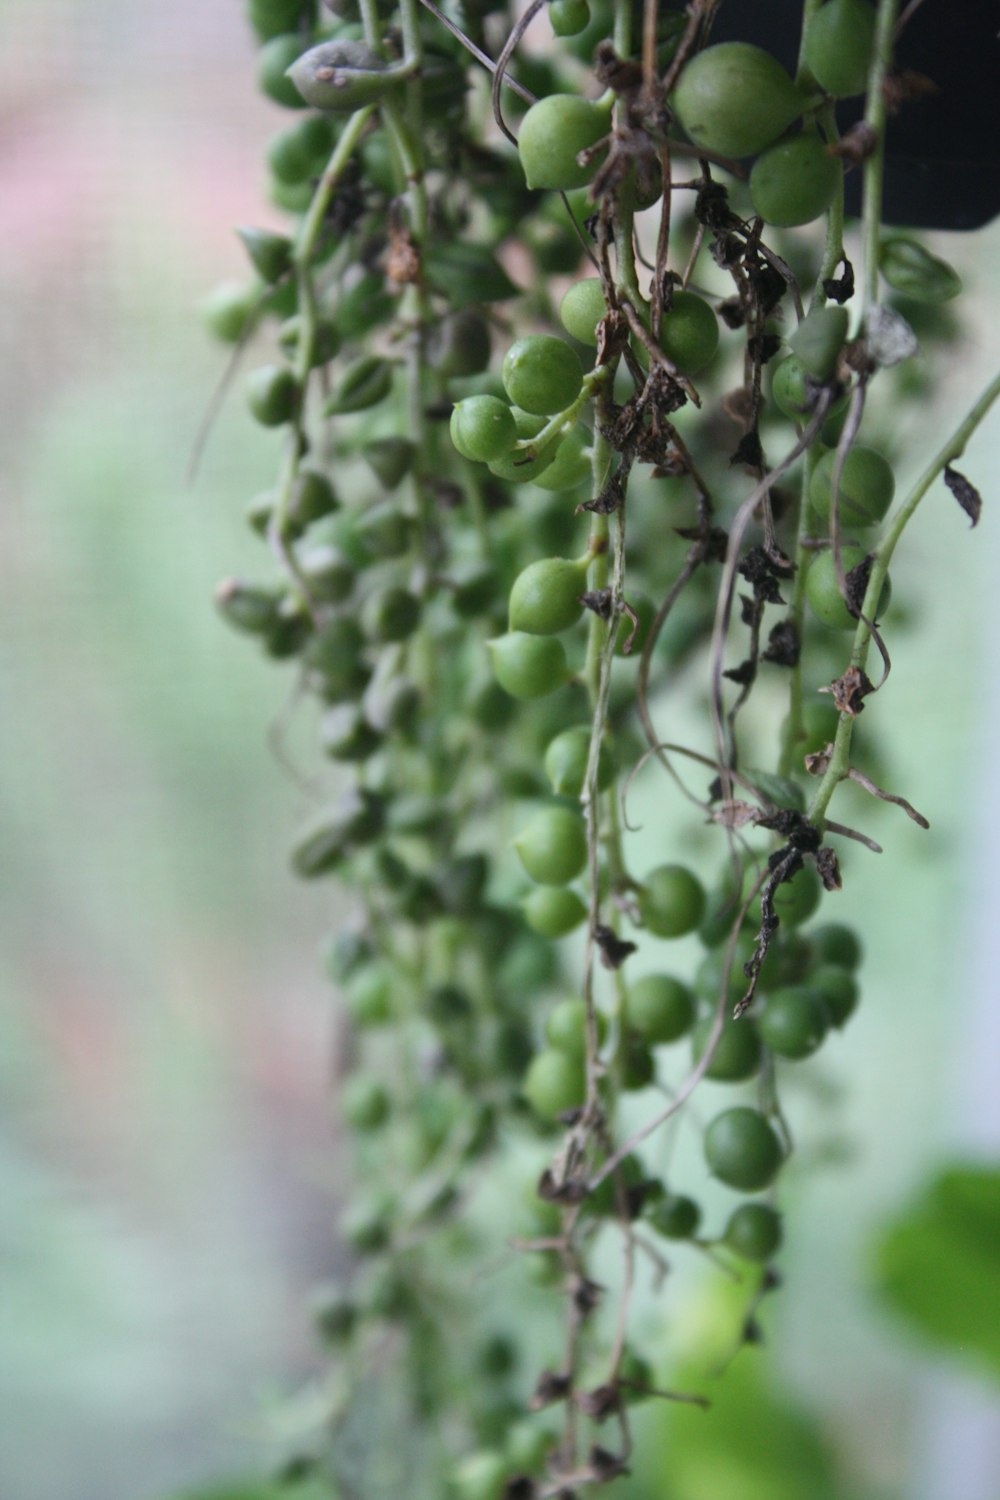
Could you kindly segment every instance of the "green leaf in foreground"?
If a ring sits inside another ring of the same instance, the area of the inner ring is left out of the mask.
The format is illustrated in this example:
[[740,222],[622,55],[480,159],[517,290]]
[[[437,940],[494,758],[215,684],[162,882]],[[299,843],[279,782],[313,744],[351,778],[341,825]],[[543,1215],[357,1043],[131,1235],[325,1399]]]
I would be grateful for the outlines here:
[[1000,1378],[1000,1166],[964,1165],[943,1170],[900,1217],[882,1233],[875,1250],[875,1281],[885,1301],[927,1339],[964,1358],[972,1359]]

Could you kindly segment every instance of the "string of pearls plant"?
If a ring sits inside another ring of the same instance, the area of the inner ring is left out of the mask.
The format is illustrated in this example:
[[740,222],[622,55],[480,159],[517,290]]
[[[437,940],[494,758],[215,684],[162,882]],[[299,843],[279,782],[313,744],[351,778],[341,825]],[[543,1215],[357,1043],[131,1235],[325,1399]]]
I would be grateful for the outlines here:
[[[865,423],[868,392],[912,355],[916,338],[892,296],[934,305],[958,293],[957,277],[915,238],[880,228],[887,90],[899,17],[895,0],[803,0],[797,76],[750,41],[712,42],[715,0],[534,0],[517,15],[501,0],[249,0],[262,89],[289,117],[266,148],[272,198],[293,220],[288,233],[240,229],[253,275],[209,299],[208,322],[241,356],[253,338],[272,350],[244,379],[252,418],[282,433],[281,469],[246,517],[271,552],[260,583],[228,578],[216,593],[222,615],[295,672],[298,703],[316,702],[318,750],[338,767],[291,855],[297,873],[349,891],[356,916],[332,941],[327,964],[349,1032],[336,1102],[356,1143],[357,1183],[339,1224],[357,1269],[316,1314],[334,1359],[319,1438],[294,1460],[344,1497],[382,1494],[362,1415],[378,1390],[402,1381],[410,1414],[406,1474],[419,1492],[472,1500],[585,1495],[629,1470],[634,1403],[660,1398],[704,1402],[704,1393],[659,1391],[632,1314],[637,1286],[662,1280],[674,1254],[707,1254],[745,1286],[748,1340],[782,1240],[779,1179],[794,1142],[779,1100],[780,1081],[851,1019],[862,940],[836,917],[844,842],[879,847],[830,815],[846,779],[922,818],[854,763],[855,722],[887,682],[888,565],[923,496],[943,477],[975,522],[979,496],[953,465],[1000,389],[998,377],[906,495]],[[733,1193],[725,1222],[704,1223],[699,1180],[677,1181],[654,1154],[667,1120],[683,1114],[702,1079],[729,1086],[734,1100],[704,1125],[704,1169]],[[536,1369],[534,1315],[492,1331],[482,1280],[513,1245],[515,1276],[546,1284],[564,1325]],[[844,248],[845,173],[864,176],[857,265]],[[669,731],[675,694],[702,708],[698,743],[676,744]],[[620,1243],[618,1283],[597,1285],[593,1255],[613,1235]],[[864,95],[865,118],[840,138],[836,102]],[[693,968],[673,963],[671,943],[693,933],[702,947]],[[645,829],[631,827],[629,791],[641,771]],[[495,1182],[491,1236],[473,1206]],[[524,1191],[511,1186],[511,1161],[533,1163]]]

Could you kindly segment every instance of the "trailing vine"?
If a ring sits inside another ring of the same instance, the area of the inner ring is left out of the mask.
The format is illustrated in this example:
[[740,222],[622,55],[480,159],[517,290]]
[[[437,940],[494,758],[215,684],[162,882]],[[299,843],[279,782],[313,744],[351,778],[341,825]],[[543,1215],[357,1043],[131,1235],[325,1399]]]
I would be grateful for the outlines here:
[[[933,303],[957,292],[955,274],[912,237],[886,234],[881,221],[886,115],[901,20],[894,0],[804,0],[797,76],[751,41],[712,41],[718,1],[536,0],[516,19],[502,1],[248,0],[265,94],[296,116],[267,146],[274,201],[296,219],[292,231],[241,230],[255,278],[214,298],[209,321],[242,354],[253,337],[274,349],[245,379],[251,415],[283,437],[278,481],[247,513],[274,556],[268,581],[225,580],[216,597],[223,616],[296,670],[296,704],[317,703],[317,746],[337,767],[291,857],[303,879],[336,878],[356,906],[327,961],[347,1029],[338,1107],[357,1144],[357,1187],[339,1225],[358,1270],[317,1313],[336,1362],[319,1437],[294,1459],[345,1497],[383,1492],[357,1423],[374,1387],[404,1371],[420,1474],[464,1500],[583,1495],[629,1471],[636,1401],[706,1402],[705,1392],[660,1390],[632,1313],[641,1280],[663,1281],[678,1245],[707,1255],[746,1288],[745,1341],[753,1342],[782,1234],[775,1184],[795,1145],[778,1087],[856,1008],[861,940],[835,919],[844,841],[879,845],[829,816],[845,780],[927,822],[853,761],[855,720],[888,681],[888,566],[923,498],[943,479],[975,524],[980,498],[954,465],[1000,391],[999,375],[899,501],[889,461],[868,440],[868,392],[917,347],[891,289]],[[474,1212],[477,1189],[543,1153],[523,1204],[514,1190],[506,1243],[563,1308],[563,1330],[531,1374],[514,1328],[483,1334],[467,1267],[496,1258]],[[745,1089],[704,1127],[705,1170],[742,1197],[722,1227],[703,1229],[697,1189],[643,1154],[707,1079]],[[661,777],[653,833],[662,861],[641,869],[629,795],[637,774]],[[680,745],[670,729],[673,695],[703,695],[700,740]],[[695,933],[704,953],[694,973],[664,971],[662,944]],[[845,236],[845,175],[863,174],[860,232]],[[714,825],[716,875],[687,849],[698,822]],[[840,135],[837,100],[864,95],[864,119]],[[611,1235],[621,1242],[616,1285],[594,1271]],[[780,690],[789,708],[778,726],[768,705]]]

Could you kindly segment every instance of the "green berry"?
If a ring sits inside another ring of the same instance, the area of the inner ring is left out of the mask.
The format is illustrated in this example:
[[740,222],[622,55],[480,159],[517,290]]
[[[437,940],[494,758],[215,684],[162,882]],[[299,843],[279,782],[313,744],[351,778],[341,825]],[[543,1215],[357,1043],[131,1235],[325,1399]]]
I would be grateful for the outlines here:
[[199,310],[206,327],[219,340],[228,343],[238,343],[248,329],[261,301],[262,289],[258,282],[223,282],[201,302]]
[[[810,379],[800,359],[794,355],[788,355],[775,368],[771,383],[771,395],[775,404],[783,414],[800,424],[805,424],[814,408],[821,387],[819,382]],[[831,414],[838,414],[847,410],[848,394],[843,391],[829,409]],[[824,424],[824,432],[829,424]]]
[[553,692],[569,679],[570,670],[562,642],[554,637],[533,635],[522,632],[512,632],[486,643],[491,654],[493,670],[499,684],[511,697],[526,701],[541,697]]
[[802,757],[823,750],[827,744],[834,740],[839,726],[840,714],[832,702],[815,701],[804,704],[802,710],[802,722],[803,738],[799,741],[798,750]]
[[407,639],[419,625],[421,610],[420,601],[408,591],[399,587],[385,587],[368,596],[362,612],[363,627],[368,638],[379,643],[397,642]]
[[853,970],[860,966],[863,954],[860,940],[854,930],[844,924],[832,923],[815,929],[810,934],[815,953],[824,965],[836,965],[849,970]]
[[491,352],[491,339],[489,325],[481,313],[473,308],[463,308],[446,315],[432,327],[428,340],[427,354],[428,364],[440,376],[446,379],[460,378],[475,375],[487,369]]
[[569,94],[552,94],[532,105],[522,120],[518,141],[518,151],[529,188],[569,191],[587,185],[596,170],[596,162],[583,167],[577,163],[578,153],[594,145],[609,133],[610,125],[610,108]]
[[492,563],[473,560],[457,560],[450,570],[450,584],[449,601],[456,614],[463,618],[473,618],[490,610],[498,598],[500,583],[499,571]]
[[758,153],[778,137],[801,115],[806,101],[780,64],[764,50],[748,43],[732,41],[711,46],[691,58],[682,71],[670,100],[682,127],[693,143],[709,152],[726,157],[742,157]]
[[485,1449],[467,1454],[452,1471],[449,1477],[449,1496],[454,1500],[501,1500],[505,1490],[508,1472],[506,1460],[502,1454],[489,1449]]
[[[832,548],[817,553],[809,565],[805,587],[806,598],[812,611],[819,620],[831,629],[854,630],[858,622],[857,616],[851,614],[840,592]],[[855,546],[841,547],[841,560],[846,575],[865,561],[866,554],[863,548]],[[875,612],[878,618],[888,606],[891,595],[890,579],[886,577]]]
[[583,611],[580,596],[586,590],[587,559],[579,560],[548,558],[531,563],[518,575],[511,589],[509,605],[509,623],[511,631],[521,631],[537,635],[554,635],[569,628],[578,621]]
[[369,560],[401,557],[410,550],[414,528],[414,523],[398,503],[388,500],[378,504],[369,506],[357,517],[354,524],[355,536],[358,544],[367,554]]
[[370,673],[361,658],[364,642],[362,631],[355,620],[345,617],[338,617],[329,621],[310,641],[305,653],[306,665],[321,677],[323,693],[328,702],[339,702],[355,698],[367,683]]
[[229,625],[245,634],[269,634],[277,624],[281,593],[275,589],[258,587],[233,578],[222,580],[215,590],[214,601],[219,612]]
[[375,1080],[363,1074],[356,1074],[344,1081],[340,1089],[339,1102],[344,1121],[354,1130],[366,1132],[378,1129],[388,1118],[390,1106],[388,1094],[382,1085]]
[[775,888],[772,897],[773,907],[782,924],[791,927],[799,926],[815,912],[822,897],[822,883],[813,865],[802,865],[789,880],[785,880]]
[[695,999],[690,989],[679,980],[670,976],[653,974],[642,977],[630,985],[627,994],[627,1014],[629,1026],[652,1045],[673,1042],[686,1033],[694,1022],[696,1011]]
[[829,1026],[829,1014],[821,994],[806,986],[789,986],[771,992],[766,998],[757,1023],[761,1038],[766,1046],[779,1055],[796,1060],[810,1056],[822,1044]]
[[661,324],[660,345],[666,355],[683,374],[692,375],[699,373],[710,361],[717,350],[719,339],[718,318],[709,303],[695,293],[675,288],[672,295],[670,311],[664,316]]
[[246,382],[246,394],[251,413],[258,422],[266,426],[277,426],[288,422],[294,414],[299,398],[299,388],[292,371],[285,366],[265,365],[250,373]]
[[591,13],[587,0],[549,0],[548,13],[554,35],[558,37],[570,37],[578,35],[585,30],[590,23]]
[[395,732],[405,737],[413,733],[424,701],[417,685],[402,677],[397,677],[382,685],[366,699],[366,712],[370,722],[381,732]]
[[525,448],[514,447],[488,463],[490,472],[508,483],[526,483],[534,480],[553,464],[560,445],[559,439],[553,437],[540,449],[529,442],[545,427],[545,418],[514,407],[512,411],[517,442],[527,441],[529,446]]
[[388,1194],[382,1193],[354,1200],[342,1213],[339,1223],[340,1232],[347,1246],[358,1255],[375,1254],[387,1247],[390,1241],[396,1206],[395,1200]]
[[252,265],[265,282],[272,284],[280,280],[291,269],[292,243],[288,236],[269,230],[242,226],[236,231],[246,250]]
[[346,1006],[354,1024],[361,1028],[376,1027],[387,1023],[393,1018],[393,978],[386,968],[377,964],[366,964],[356,973],[351,975],[345,993]]
[[495,396],[480,395],[466,398],[455,405],[450,422],[450,431],[453,444],[462,456],[473,461],[487,462],[497,459],[510,450],[518,437],[514,418],[509,406]]
[[289,33],[272,37],[259,49],[258,56],[257,78],[260,91],[274,102],[291,109],[304,109],[306,104],[295,85],[287,75],[287,71],[306,49],[301,33]]
[[592,470],[591,434],[582,425],[578,425],[569,435],[559,441],[552,460],[534,480],[539,488],[552,492],[561,492],[575,488],[591,478]]
[[694,874],[685,867],[677,864],[665,864],[654,869],[647,877],[639,893],[639,909],[645,927],[657,936],[671,938],[682,936],[698,926],[704,914],[706,897],[703,886]]
[[514,841],[514,846],[528,875],[541,885],[562,886],[574,879],[584,869],[587,853],[587,839],[584,818],[577,811],[558,805],[550,805],[538,811]]
[[827,93],[838,98],[847,98],[866,92],[875,35],[876,11],[867,0],[830,0],[812,18],[805,41],[804,61],[818,84]]
[[386,62],[374,51],[361,41],[336,39],[313,47],[299,56],[289,69],[289,76],[301,97],[316,109],[338,113],[350,113],[366,104],[380,101],[393,85]]
[[[895,482],[892,468],[884,457],[873,448],[855,445],[846,455],[842,466],[838,494],[838,511],[841,527],[848,529],[859,529],[877,525],[886,515],[894,498]],[[809,500],[817,516],[825,522],[829,520],[836,452],[830,451],[823,455],[815,466],[809,483]]]
[[884,238],[880,246],[879,261],[881,273],[890,286],[907,297],[922,303],[935,304],[947,301],[958,295],[962,288],[961,278],[948,263],[933,255],[913,236],[894,235]]
[[382,402],[389,395],[392,384],[393,365],[387,360],[375,355],[362,355],[345,367],[341,373],[333,393],[324,403],[323,412],[325,416],[355,414]]
[[809,988],[821,997],[832,1025],[841,1028],[855,1011],[858,1002],[859,988],[855,976],[845,968],[830,964],[822,964],[808,975]]
[[[726,965],[728,934],[734,914],[731,909],[728,914],[729,924],[720,943],[709,950],[699,964],[694,976],[694,987],[697,994],[714,1007],[720,997]],[[745,929],[738,936],[731,966],[728,970],[727,997],[733,1004],[740,999],[746,990],[748,981],[744,971],[744,965],[751,957],[756,947],[754,933]]]
[[727,1247],[745,1259],[763,1263],[769,1260],[780,1247],[782,1240],[782,1222],[780,1213],[767,1205],[749,1202],[738,1206],[730,1216],[723,1234],[723,1240]]
[[723,1112],[711,1121],[705,1133],[704,1146],[707,1164],[713,1175],[730,1187],[749,1192],[762,1190],[772,1182],[782,1163],[783,1153],[778,1135],[763,1115],[750,1107],[740,1106]]
[[701,1209],[696,1201],[684,1195],[668,1193],[655,1201],[643,1216],[659,1234],[670,1239],[690,1239],[697,1232],[701,1219]]
[[541,1051],[533,1058],[524,1077],[521,1088],[522,1094],[536,1114],[542,1119],[553,1121],[560,1115],[582,1105],[585,1093],[584,1070],[579,1058],[552,1047]]
[[750,191],[755,213],[769,224],[780,227],[804,225],[824,214],[835,196],[842,174],[842,168],[838,160],[830,155],[818,134],[812,131],[804,132],[771,146],[757,158],[750,175]]
[[333,486],[325,475],[313,468],[301,467],[292,486],[291,514],[297,529],[304,530],[315,522],[334,512],[339,506],[339,501]]
[[[562,1001],[554,1007],[546,1022],[545,1037],[550,1046],[582,1062],[586,1052],[586,1005],[582,999],[571,998]],[[607,1030],[607,1021],[602,1013],[596,1012],[597,1046],[603,1045]]]
[[597,325],[605,316],[607,309],[600,277],[587,277],[572,284],[564,295],[560,305],[559,314],[561,322],[568,333],[583,344],[596,347],[598,342]]
[[623,1052],[622,1087],[629,1091],[639,1091],[654,1082],[656,1075],[656,1064],[652,1051],[646,1039],[633,1031],[629,1031],[624,1038]]
[[321,723],[320,736],[323,749],[331,758],[342,761],[359,762],[368,759],[381,744],[382,736],[367,720],[362,709],[356,703],[344,703],[329,709],[324,715]]
[[505,390],[515,405],[534,415],[553,415],[569,407],[580,393],[584,372],[575,350],[563,340],[552,335],[527,335],[515,341],[507,351],[502,364],[501,376]]
[[[546,750],[544,760],[545,773],[555,793],[567,797],[579,797],[583,789],[590,746],[591,732],[589,727],[578,726],[563,731],[552,740]],[[606,742],[602,741],[598,755],[597,784],[599,790],[605,790],[613,780],[614,766]]]
[[839,356],[847,335],[849,320],[847,310],[841,306],[828,305],[812,308],[799,324],[788,340],[792,350],[799,359],[806,372],[820,381],[828,381],[834,373]]
[[317,1288],[310,1299],[312,1318],[321,1339],[333,1346],[343,1345],[350,1337],[357,1323],[357,1307],[345,1291],[336,1285],[327,1285]]
[[268,166],[280,184],[292,188],[309,185],[322,171],[333,145],[333,131],[330,121],[323,117],[311,114],[271,138],[266,151]]
[[[758,1070],[761,1056],[760,1039],[754,1022],[746,1016],[736,1021],[727,1016],[724,1020],[721,1033],[705,1076],[719,1082],[739,1082],[753,1077]],[[714,1023],[714,1017],[707,1017],[698,1023],[692,1035],[693,1058],[697,1063],[704,1054]]]
[[387,493],[396,489],[406,475],[411,472],[416,452],[415,444],[409,439],[399,436],[389,436],[368,441],[362,448],[362,455]]
[[533,930],[550,939],[557,939],[576,929],[586,919],[587,909],[580,897],[573,891],[564,887],[542,885],[535,888],[524,898],[521,904],[526,921]]
[[363,971],[371,959],[374,951],[370,939],[361,932],[348,928],[338,933],[331,941],[325,953],[324,968],[329,978],[336,984],[341,984]]

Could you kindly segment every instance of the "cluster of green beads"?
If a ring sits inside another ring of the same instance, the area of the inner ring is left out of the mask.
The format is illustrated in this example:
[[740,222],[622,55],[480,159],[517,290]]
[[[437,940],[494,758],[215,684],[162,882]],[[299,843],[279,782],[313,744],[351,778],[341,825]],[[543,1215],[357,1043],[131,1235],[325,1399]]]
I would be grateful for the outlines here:
[[[775,1073],[810,1057],[850,1019],[858,1000],[859,940],[846,926],[814,918],[831,879],[805,812],[803,757],[829,749],[840,714],[798,693],[780,738],[780,773],[748,772],[708,789],[706,808],[749,789],[767,833],[732,847],[714,883],[662,827],[659,858],[638,872],[622,799],[643,748],[638,700],[706,656],[716,619],[717,564],[739,502],[728,468],[711,499],[699,472],[717,465],[718,428],[671,420],[720,395],[715,373],[742,354],[749,412],[789,445],[807,435],[803,515],[775,521],[788,568],[764,580],[746,618],[758,637],[766,606],[795,642],[784,657],[755,650],[741,685],[815,655],[825,672],[860,617],[871,539],[895,497],[890,463],[856,433],[861,391],[844,307],[819,294],[796,325],[779,257],[760,249],[761,236],[836,215],[844,186],[831,102],[865,91],[876,15],[868,0],[830,0],[811,15],[798,78],[747,41],[694,48],[682,15],[664,12],[655,28],[656,69],[672,83],[649,116],[638,111],[643,9],[627,0],[549,0],[554,50],[518,53],[518,77],[535,103],[497,85],[512,151],[494,133],[476,49],[495,55],[516,20],[503,0],[462,5],[460,38],[412,0],[248,0],[262,91],[288,119],[265,148],[271,199],[296,220],[294,230],[241,229],[249,273],[205,304],[210,327],[241,349],[255,335],[270,352],[242,378],[250,417],[283,439],[277,484],[249,501],[246,520],[270,550],[262,580],[227,579],[216,592],[219,611],[272,657],[294,663],[329,784],[291,853],[302,879],[336,877],[356,908],[326,959],[347,1025],[336,1106],[356,1145],[358,1189],[343,1207],[339,1231],[357,1270],[318,1303],[318,1328],[365,1385],[389,1327],[406,1332],[418,1423],[464,1390],[449,1492],[457,1500],[534,1496],[573,1466],[549,1424],[530,1419],[516,1336],[480,1336],[451,1261],[496,1251],[463,1217],[467,1195],[514,1141],[536,1160],[567,1134],[583,1167],[510,1216],[539,1277],[578,1286],[596,1226],[640,1220],[657,1238],[720,1255],[738,1271],[770,1262],[783,1236],[773,1188],[790,1146],[776,1098]],[[749,1091],[706,1120],[705,1170],[739,1197],[717,1224],[694,1183],[659,1168],[655,1144],[623,1144],[621,1098],[655,1101],[685,1077]],[[686,223],[706,250],[643,289],[632,251],[635,218],[661,204],[667,131],[701,161]],[[954,293],[946,268],[905,236],[885,243],[883,275],[934,302]],[[636,1399],[656,1381],[631,1339],[618,1344],[607,1387]],[[700,283],[708,258],[734,275],[735,298],[711,297]],[[580,74],[592,62],[606,84],[611,39],[626,80],[600,90]],[[731,203],[711,173],[752,158]],[[764,468],[751,442],[733,456],[752,484]],[[757,588],[763,548],[745,544],[740,571]],[[613,1341],[596,1332],[586,1347],[597,1365]],[[680,942],[691,963],[670,962],[662,945]]]

